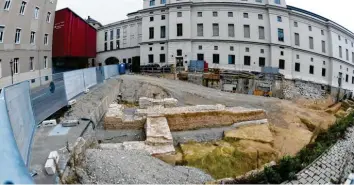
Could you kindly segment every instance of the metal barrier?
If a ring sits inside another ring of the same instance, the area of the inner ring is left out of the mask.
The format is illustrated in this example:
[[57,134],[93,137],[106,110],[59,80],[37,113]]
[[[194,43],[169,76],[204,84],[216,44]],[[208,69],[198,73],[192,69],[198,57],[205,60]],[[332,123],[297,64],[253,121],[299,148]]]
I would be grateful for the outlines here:
[[[0,139],[4,142],[0,147],[0,164],[4,165],[0,173],[0,183],[23,184],[29,184],[33,183],[27,168],[30,160],[30,155],[32,140],[35,131],[36,125],[60,109],[68,104],[68,101],[85,91],[86,89],[103,82],[110,77],[118,75],[118,65],[107,66],[80,70],[45,76],[38,79],[34,79],[3,88],[0,97]],[[35,84],[39,80],[41,84]]]

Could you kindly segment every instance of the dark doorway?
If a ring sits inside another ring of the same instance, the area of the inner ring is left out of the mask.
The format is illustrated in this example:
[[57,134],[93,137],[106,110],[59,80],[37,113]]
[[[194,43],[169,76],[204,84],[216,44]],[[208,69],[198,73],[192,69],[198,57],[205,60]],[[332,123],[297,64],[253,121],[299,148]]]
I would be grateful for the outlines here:
[[106,59],[105,62],[106,65],[119,64],[119,60],[115,57],[110,57]]
[[183,65],[183,57],[176,57],[176,66],[178,67],[182,67]]

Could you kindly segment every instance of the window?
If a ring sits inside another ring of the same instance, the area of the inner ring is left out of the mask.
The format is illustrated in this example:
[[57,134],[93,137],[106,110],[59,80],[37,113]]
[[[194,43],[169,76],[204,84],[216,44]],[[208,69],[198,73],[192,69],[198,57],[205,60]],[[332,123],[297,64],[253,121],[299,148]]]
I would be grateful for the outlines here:
[[324,68],[322,68],[322,77],[325,77],[326,75],[326,69]]
[[280,6],[281,2],[280,0],[279,0],[274,0],[275,4],[279,4]]
[[9,10],[11,4],[11,0],[5,0],[4,9],[5,10]]
[[219,64],[220,57],[219,54],[213,54],[213,63],[215,64]]
[[177,23],[177,36],[183,36],[183,26],[180,22],[178,25]]
[[177,12],[177,17],[182,17],[182,12]]
[[116,49],[120,49],[120,41],[118,40],[116,40]]
[[346,49],[346,60],[349,61],[349,51],[350,50]]
[[296,72],[300,72],[300,63],[295,63],[295,70]]
[[30,38],[30,44],[35,44],[35,32],[31,31]]
[[309,31],[312,31],[312,26],[308,26]]
[[315,59],[311,57],[310,59],[312,63],[314,60]]
[[203,31],[204,33],[203,28],[203,24],[197,24],[197,36],[203,36]]
[[44,44],[47,45],[48,45],[48,34],[45,34],[44,37]]
[[321,35],[324,35],[324,30],[321,30]]
[[166,4],[166,0],[161,0],[161,4]]
[[298,22],[294,21],[294,27],[298,27]]
[[204,54],[197,54],[197,60],[201,60],[204,61]]
[[4,37],[5,26],[0,26],[0,43],[3,43]]
[[202,45],[199,45],[198,48],[200,50],[202,50],[203,46],[202,48]]
[[261,48],[260,53],[264,54],[264,49],[262,49]]
[[234,51],[234,46],[230,46],[230,51]]
[[105,35],[105,41],[107,41],[108,37],[108,32],[106,30]]
[[341,36],[339,34],[338,36],[338,40],[340,41],[341,40]]
[[183,53],[181,49],[178,49],[177,52],[177,56],[182,56]]
[[278,41],[283,42],[284,42],[284,30],[279,28],[278,29]]
[[249,18],[249,17],[248,13],[243,13],[243,17],[245,18]]
[[281,51],[280,55],[283,56],[284,56],[284,51]]
[[354,52],[352,52],[352,63],[354,63]]
[[256,0],[256,2],[261,3],[264,1],[262,0]]
[[233,12],[228,12],[228,17],[233,17]]
[[151,47],[149,47],[149,51],[152,51],[154,49]]
[[314,42],[313,37],[309,37],[309,47],[310,49],[314,49]]
[[265,65],[265,58],[263,57],[259,57],[259,67],[264,67]]
[[30,57],[30,61],[29,70],[32,71],[34,70],[34,62],[33,64],[34,57]]
[[34,12],[34,18],[37,19],[39,18],[39,7],[35,7]]
[[154,29],[155,28],[151,27],[149,29],[149,39],[154,39]]
[[314,74],[314,66],[312,65],[310,65],[309,69],[309,73],[312,74]]
[[244,56],[244,65],[246,66],[250,66],[251,64],[251,57],[249,56]]
[[154,6],[155,4],[155,0],[150,0],[150,6]]
[[300,38],[299,33],[295,33],[295,44],[296,46],[300,46]]
[[282,17],[281,16],[277,16],[277,20],[278,22],[282,22]]
[[48,12],[47,15],[46,19],[47,23],[50,23],[51,19],[51,12]]
[[116,38],[119,39],[120,37],[120,29],[117,29],[116,32]]
[[322,41],[322,52],[325,53],[326,53],[326,45],[325,41]]
[[24,15],[27,2],[26,1],[22,1],[20,8],[20,12],[18,12],[22,15]]
[[235,64],[235,55],[229,55],[228,58],[228,64]]
[[113,40],[114,36],[114,31],[112,30],[110,30],[110,40]]
[[345,43],[348,44],[348,40],[346,39],[345,38]]
[[343,47],[339,46],[339,57],[342,58],[342,48]]
[[19,72],[19,65],[18,67],[19,63],[19,58],[14,58],[13,67],[13,72],[14,74],[18,74]]
[[44,56],[44,68],[47,69],[48,67],[48,63],[47,56]]
[[166,59],[165,54],[160,54],[160,63],[165,63],[166,61]]
[[218,46],[214,46],[214,50],[218,50]]
[[265,40],[265,30],[263,26],[259,26],[259,30],[258,28],[259,32],[259,39],[263,40],[264,38]]
[[166,36],[166,26],[161,26],[160,29],[160,36],[161,38],[165,38]]
[[165,15],[161,15],[161,20],[165,20]]
[[354,84],[354,75],[352,78],[352,84]]
[[245,49],[245,52],[250,52],[250,50],[247,46]]
[[104,51],[107,51],[107,43],[104,43]]
[[202,12],[198,12],[197,15],[199,17],[203,17],[203,13]]
[[250,38],[250,26],[248,25],[244,25],[244,38]]
[[161,46],[161,50],[164,50],[164,46]]
[[350,81],[349,80],[349,76],[350,75],[346,74],[346,82]]
[[296,56],[297,59],[300,59],[300,55],[298,53]]
[[154,55],[150,54],[149,56],[148,54],[148,62],[150,63],[154,63]]
[[279,61],[279,69],[283,69],[284,71],[285,67],[285,60],[281,59]]
[[326,61],[323,61],[323,65],[326,65]]
[[219,36],[219,24],[215,23],[213,23],[213,36]]
[[235,29],[234,24],[228,24],[228,33],[229,37],[235,37]]
[[218,12],[214,11],[213,13],[213,17],[218,17]]
[[15,36],[15,43],[18,44],[20,43],[21,33],[21,29],[16,29]]
[[113,46],[114,48],[113,41],[110,41],[110,50],[112,50],[114,49]]
[[263,20],[263,15],[262,14],[258,14],[258,18],[259,20]]

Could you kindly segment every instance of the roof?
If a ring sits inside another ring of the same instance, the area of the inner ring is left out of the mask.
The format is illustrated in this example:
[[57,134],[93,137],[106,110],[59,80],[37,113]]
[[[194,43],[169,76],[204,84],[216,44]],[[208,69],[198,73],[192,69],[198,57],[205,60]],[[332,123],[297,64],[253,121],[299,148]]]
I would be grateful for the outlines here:
[[88,15],[88,19],[86,19],[86,22],[90,23],[97,24],[101,27],[104,26],[102,24],[89,16]]

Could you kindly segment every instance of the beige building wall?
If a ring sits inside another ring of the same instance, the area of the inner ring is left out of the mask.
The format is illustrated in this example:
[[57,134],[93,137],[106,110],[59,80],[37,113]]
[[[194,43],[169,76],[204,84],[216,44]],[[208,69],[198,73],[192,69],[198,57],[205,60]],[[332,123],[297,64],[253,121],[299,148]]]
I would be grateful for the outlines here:
[[[32,86],[37,86],[42,80],[37,79],[41,76],[46,80],[45,76],[50,76],[52,73],[52,39],[56,5],[58,0],[0,0],[0,36],[1,34],[1,27],[3,31],[3,41],[0,40],[0,88],[11,84],[12,78],[15,83],[26,80],[30,80]],[[13,65],[13,71],[17,73],[11,76],[11,69],[10,61],[14,61],[15,58],[18,58],[18,63],[17,70],[14,63]],[[21,29],[20,39],[18,43],[15,42],[16,29]],[[35,32],[34,42],[30,44],[31,36],[31,32]],[[6,9],[8,2],[10,2],[10,7]],[[45,41],[45,35],[48,35],[46,44]],[[36,14],[36,9],[39,9],[38,14]],[[24,8],[23,13],[20,11]],[[51,77],[46,78],[51,80]]]

